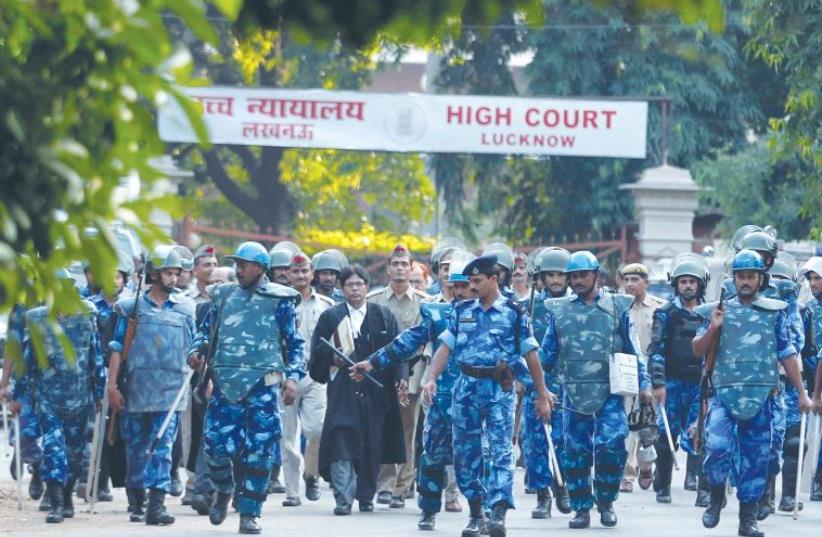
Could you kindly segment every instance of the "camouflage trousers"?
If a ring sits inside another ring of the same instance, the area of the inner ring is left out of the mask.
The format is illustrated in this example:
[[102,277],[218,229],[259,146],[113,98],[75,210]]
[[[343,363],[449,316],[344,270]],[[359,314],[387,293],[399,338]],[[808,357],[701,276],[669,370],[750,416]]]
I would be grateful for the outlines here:
[[149,456],[148,451],[161,426],[167,413],[161,412],[123,412],[120,424],[120,428],[126,447],[127,471],[126,488],[156,489],[169,493],[171,486],[170,472],[172,464],[172,449],[178,430],[180,419],[180,411],[174,414],[154,453]]
[[[504,392],[498,383],[490,379],[477,379],[461,375],[455,384],[452,405],[454,461],[456,479],[460,490],[467,500],[484,499],[490,507],[501,501],[507,503],[509,507],[514,508],[513,487],[513,453],[512,438],[516,399],[515,392]],[[483,455],[483,436],[487,438],[488,458],[494,463],[487,466],[487,478],[483,476],[485,467]]]
[[[550,463],[546,431],[543,423],[536,413],[535,401],[538,395],[535,391],[525,395],[522,404],[522,411],[521,418],[522,422],[521,443],[528,480],[528,488],[539,490],[550,487],[553,480]],[[555,436],[552,430],[552,441]]]
[[91,407],[76,412],[61,414],[41,414],[39,418],[40,428],[43,432],[42,441],[43,445],[41,473],[43,481],[56,481],[63,484],[71,480],[77,480],[82,470],[82,463],[83,451],[88,437],[86,425]]
[[[676,379],[668,379],[665,384],[666,392],[665,408],[671,431],[671,435],[675,447],[679,446],[689,454],[695,454],[690,435],[688,433],[688,429],[697,422],[699,416],[700,394],[700,384]],[[667,447],[664,422],[661,411],[657,416],[657,424],[661,441],[658,445],[663,444]]]
[[232,493],[234,489],[232,463],[240,466],[238,474],[242,476],[238,506],[239,514],[259,516],[265,499],[274,453],[278,446],[282,434],[277,386],[266,386],[260,381],[241,402],[233,403],[224,398],[218,389],[214,390],[206,416],[204,439],[205,454],[210,476],[216,490],[223,493]]
[[423,431],[423,451],[420,457],[418,472],[418,506],[422,511],[430,513],[441,512],[443,491],[447,483],[446,466],[453,463],[451,407],[452,403],[450,394],[446,397],[438,395],[426,414]]
[[[618,396],[610,396],[593,416],[565,410],[562,422],[562,432],[565,438],[565,444],[560,463],[567,476],[567,484],[571,506],[575,511],[591,509],[595,503],[609,503],[615,501],[618,496],[620,482],[627,457],[625,442],[628,432],[627,419],[624,408],[623,398]],[[569,398],[564,397],[564,406],[573,408]],[[590,468],[594,464],[594,480],[592,489]]]
[[[34,408],[31,396],[25,396],[20,398],[21,408],[19,418],[21,433],[21,459],[23,464],[36,464],[40,462],[42,458],[42,451],[40,443],[41,437],[41,431],[40,420]],[[16,432],[10,421],[9,423],[9,441],[10,445],[14,446]]]
[[738,420],[719,397],[714,395],[709,401],[706,425],[705,457],[703,465],[703,471],[711,486],[723,485],[731,475],[736,476],[737,496],[740,502],[754,502],[759,500],[763,493],[768,475],[769,454],[772,444],[772,427],[774,400],[770,397],[765,401],[757,414],[749,420]]

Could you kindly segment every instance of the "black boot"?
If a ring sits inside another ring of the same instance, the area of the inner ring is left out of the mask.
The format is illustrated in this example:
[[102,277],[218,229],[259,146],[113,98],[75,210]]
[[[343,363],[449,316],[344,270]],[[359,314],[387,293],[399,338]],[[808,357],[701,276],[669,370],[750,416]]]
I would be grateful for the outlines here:
[[702,519],[704,527],[709,528],[713,528],[717,526],[720,520],[721,511],[725,503],[725,482],[720,485],[712,486],[710,488],[710,504],[703,514]]
[[279,465],[274,465],[271,470],[269,482],[267,490],[268,494],[277,494],[286,492],[284,485],[280,482],[279,478],[281,466]]
[[775,511],[774,502],[775,504],[775,485],[776,475],[769,475],[762,496],[761,496],[757,506],[757,510],[756,519],[760,521],[764,520]]
[[196,511],[198,515],[205,516],[209,514],[211,503],[211,497],[209,494],[196,492],[192,495],[191,504],[191,508]]
[[306,490],[305,494],[307,499],[311,501],[317,501],[320,497],[320,493],[321,495],[318,479],[317,477],[305,477],[305,484]]
[[[782,495],[778,509],[784,512],[792,512],[797,501],[794,495],[796,487],[798,459],[794,458],[790,458],[786,457],[783,464],[782,471]],[[797,509],[802,510],[804,505],[800,501]]]
[[252,515],[241,515],[240,517],[239,534],[261,534],[261,529],[260,525],[256,521],[256,517]]
[[567,485],[559,486],[556,480],[553,480],[551,487],[555,500],[556,508],[563,514],[567,514],[571,512],[570,500],[568,492]]
[[576,512],[575,516],[569,521],[569,529],[582,529],[590,527],[590,513],[588,509],[583,509]]
[[663,448],[658,448],[654,476],[653,488],[656,493],[656,501],[659,503],[671,503],[671,496],[670,489],[672,478],[673,456],[667,445]]
[[175,518],[166,511],[164,504],[165,492],[158,489],[150,489],[148,497],[148,506],[145,518],[146,525],[170,525],[175,522]]
[[487,524],[490,537],[506,537],[505,518],[508,507],[507,502],[503,501],[498,501],[492,508],[490,519]]
[[418,524],[418,529],[425,531],[433,531],[435,528],[435,523],[436,513],[423,511],[422,516]]
[[50,495],[46,492],[42,497],[39,506],[38,510],[42,512],[49,512],[51,509],[51,500]]
[[219,525],[224,521],[227,516],[228,506],[232,496],[231,493],[215,492],[213,502],[209,511],[209,519],[212,525]]
[[810,501],[822,501],[822,469],[817,469],[813,480]]
[[62,484],[56,481],[46,481],[46,493],[50,500],[50,510],[46,518],[46,523],[62,523],[64,519],[63,514],[64,488]]
[[701,457],[697,455],[687,454],[686,471],[684,485],[684,490],[691,491],[696,491],[698,486],[698,476],[701,471]]
[[738,535],[744,537],[764,537],[764,532],[760,531],[757,525],[757,512],[758,506],[756,502],[740,502],[739,511],[739,524]]
[[481,499],[469,500],[469,511],[470,511],[468,524],[462,532],[462,537],[478,537],[482,533],[486,526],[486,523]]
[[28,490],[31,499],[38,500],[43,496],[44,488],[40,470],[40,462],[30,465],[31,479]]
[[613,507],[613,503],[611,501],[606,503],[602,503],[598,505],[598,510],[600,513],[601,524],[606,527],[615,527],[617,524],[617,517]]
[[537,490],[537,506],[532,512],[532,518],[539,519],[551,518],[552,499],[549,487],[544,489]]
[[72,495],[73,493],[76,480],[70,479],[64,487],[63,504],[63,518],[73,518],[75,514]]
[[700,472],[698,479],[698,487],[696,499],[695,506],[700,507],[707,508],[710,503],[710,488],[708,484],[707,478],[705,477],[704,473]]
[[170,474],[171,480],[171,486],[169,494],[174,497],[179,497],[183,494],[184,488],[182,483],[179,477],[179,469],[175,468]]
[[126,488],[127,498],[130,510],[130,522],[141,523],[145,521],[145,489],[141,488]]

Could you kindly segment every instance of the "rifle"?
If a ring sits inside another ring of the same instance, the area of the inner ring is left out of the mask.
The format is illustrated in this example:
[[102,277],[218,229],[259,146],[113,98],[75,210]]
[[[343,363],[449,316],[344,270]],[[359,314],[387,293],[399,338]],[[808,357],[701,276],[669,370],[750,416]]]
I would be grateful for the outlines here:
[[[126,382],[126,363],[136,331],[138,323],[138,310],[140,302],[143,283],[146,276],[145,271],[146,260],[143,258],[141,271],[135,298],[135,302],[131,312],[128,314],[126,331],[117,378],[117,386],[121,393],[124,393]],[[117,419],[117,411],[112,410],[106,434],[106,439],[110,445],[114,445]]]
[[[712,341],[705,358],[705,363],[700,384],[700,398],[699,415],[697,423],[697,430],[693,442],[694,449],[697,454],[701,454],[703,441],[708,402],[712,388],[712,378],[713,372],[716,362],[716,355],[721,334],[717,332],[716,338]],[[722,288],[719,302],[716,307],[720,311],[724,310],[724,302],[725,289]]]

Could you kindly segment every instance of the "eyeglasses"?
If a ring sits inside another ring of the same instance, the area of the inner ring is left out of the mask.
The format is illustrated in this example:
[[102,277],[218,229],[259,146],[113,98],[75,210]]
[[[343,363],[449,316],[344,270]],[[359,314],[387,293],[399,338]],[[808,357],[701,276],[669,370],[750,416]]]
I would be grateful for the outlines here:
[[352,289],[363,287],[366,287],[366,283],[362,281],[348,281],[350,282],[346,282],[346,283],[343,287],[347,288]]

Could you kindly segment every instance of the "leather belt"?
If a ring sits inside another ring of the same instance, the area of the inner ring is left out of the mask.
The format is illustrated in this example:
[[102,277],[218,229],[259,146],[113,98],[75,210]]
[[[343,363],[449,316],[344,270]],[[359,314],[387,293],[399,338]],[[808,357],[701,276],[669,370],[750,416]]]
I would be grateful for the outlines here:
[[496,368],[494,366],[482,367],[478,367],[465,364],[458,364],[461,371],[464,374],[471,377],[483,379],[489,379],[493,378],[494,374]]

